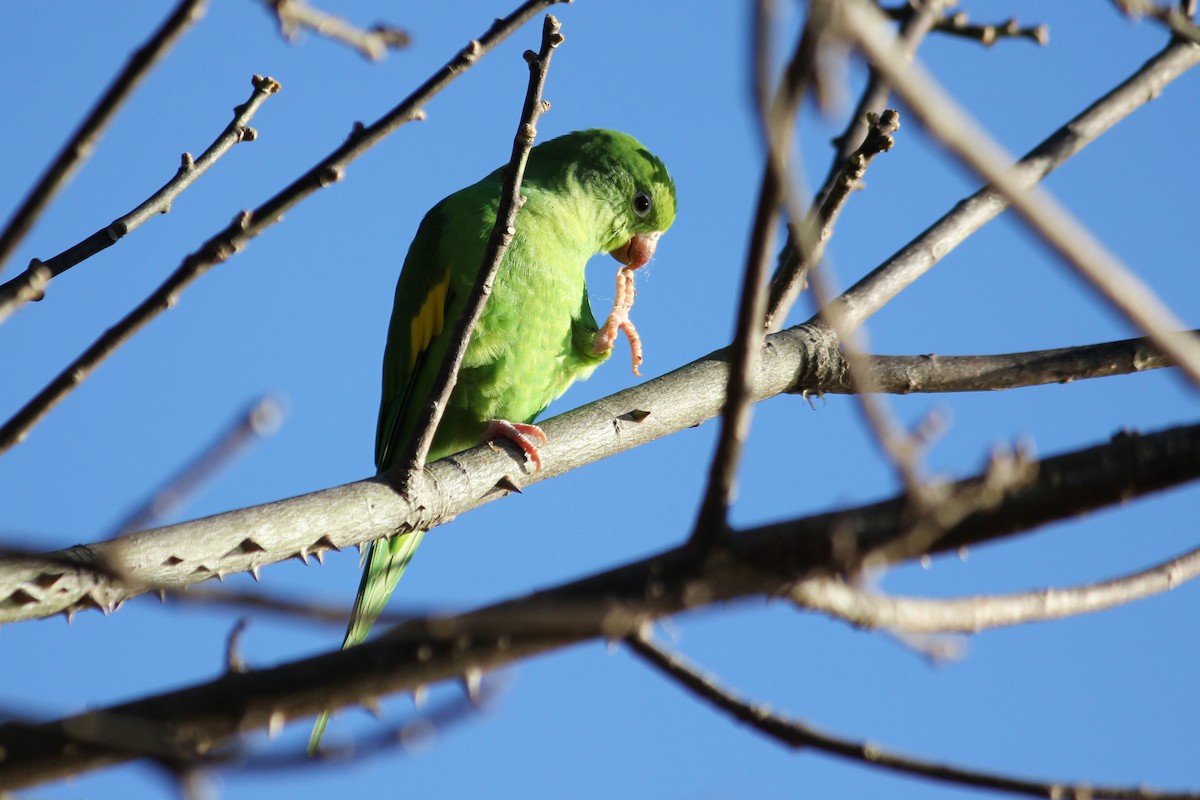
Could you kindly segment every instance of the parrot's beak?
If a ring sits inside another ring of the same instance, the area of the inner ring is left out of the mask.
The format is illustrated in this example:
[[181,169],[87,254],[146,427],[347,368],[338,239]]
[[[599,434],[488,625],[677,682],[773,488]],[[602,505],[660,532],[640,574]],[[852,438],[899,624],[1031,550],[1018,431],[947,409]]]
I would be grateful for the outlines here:
[[619,262],[632,269],[637,269],[648,263],[655,251],[661,232],[654,232],[634,235],[626,244],[612,251],[611,255]]

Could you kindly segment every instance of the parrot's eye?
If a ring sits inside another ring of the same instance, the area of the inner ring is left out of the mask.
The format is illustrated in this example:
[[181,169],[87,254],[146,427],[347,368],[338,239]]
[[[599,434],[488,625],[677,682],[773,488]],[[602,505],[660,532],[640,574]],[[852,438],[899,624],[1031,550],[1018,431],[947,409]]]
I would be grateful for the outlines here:
[[652,200],[650,194],[644,191],[639,191],[634,195],[632,207],[635,213],[639,217],[644,217],[652,210]]

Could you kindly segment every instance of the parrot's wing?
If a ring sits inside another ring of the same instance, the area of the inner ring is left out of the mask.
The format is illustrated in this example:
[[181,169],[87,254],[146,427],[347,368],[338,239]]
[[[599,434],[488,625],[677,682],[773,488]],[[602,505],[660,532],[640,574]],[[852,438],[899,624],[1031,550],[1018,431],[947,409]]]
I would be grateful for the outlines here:
[[451,271],[440,256],[438,244],[445,232],[444,216],[440,204],[426,215],[408,252],[398,285],[385,349],[381,401],[377,430],[375,459],[377,470],[381,472],[390,467],[411,436],[424,401],[433,384],[444,347],[434,347],[444,329],[448,307],[453,298],[450,291]]

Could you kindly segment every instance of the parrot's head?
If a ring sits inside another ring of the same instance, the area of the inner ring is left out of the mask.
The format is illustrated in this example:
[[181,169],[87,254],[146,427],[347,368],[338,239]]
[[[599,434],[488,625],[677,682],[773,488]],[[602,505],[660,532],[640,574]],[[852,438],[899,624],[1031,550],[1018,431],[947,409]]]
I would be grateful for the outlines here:
[[584,190],[581,194],[598,200],[597,214],[601,223],[597,248],[599,252],[609,253],[622,264],[635,269],[645,265],[653,255],[660,237],[675,220],[676,196],[674,183],[662,162],[632,136],[618,131],[593,129],[568,134],[540,145],[534,150],[558,157],[565,165],[571,181]]
[[605,132],[613,134],[613,146],[620,155],[621,165],[615,182],[619,190],[615,195],[613,201],[618,211],[612,244],[617,244],[607,251],[619,262],[633,269],[643,267],[653,256],[660,237],[674,221],[676,206],[675,186],[663,163],[632,137],[614,132]]

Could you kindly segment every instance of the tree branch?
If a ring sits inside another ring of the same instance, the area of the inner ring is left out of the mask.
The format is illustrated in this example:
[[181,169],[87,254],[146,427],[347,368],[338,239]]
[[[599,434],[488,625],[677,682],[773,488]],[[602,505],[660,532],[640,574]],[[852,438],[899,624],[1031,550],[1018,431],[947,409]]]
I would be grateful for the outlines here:
[[23,440],[31,429],[55,405],[86,378],[107,357],[158,314],[174,305],[180,292],[210,269],[234,255],[265,229],[281,219],[285,212],[315,192],[340,180],[349,164],[405,123],[423,116],[422,106],[541,9],[563,0],[528,0],[507,17],[496,20],[483,37],[470,43],[402,102],[370,126],[357,126],[347,140],[323,160],[254,210],[240,212],[230,225],[212,237],[186,259],[159,288],[101,337],[0,428],[0,454]]
[[153,67],[191,25],[201,17],[205,6],[204,0],[182,0],[171,15],[143,46],[135,52],[27,196],[0,234],[0,269],[8,259],[44,209],[69,179],[74,171],[91,152],[104,129],[115,115],[116,111]]
[[234,108],[234,118],[197,160],[185,152],[175,176],[149,198],[134,209],[70,248],[45,261],[34,259],[25,272],[0,286],[0,323],[26,300],[39,300],[43,293],[36,285],[40,280],[41,285],[110,246],[154,216],[167,213],[175,199],[236,144],[257,139],[257,132],[247,125],[264,101],[280,88],[276,82],[254,75],[252,94],[246,102]]
[[816,60],[816,47],[825,25],[823,4],[814,2],[773,99],[767,104],[771,92],[765,82],[769,73],[770,49],[769,0],[756,3],[753,51],[756,55],[754,98],[758,104],[759,118],[766,154],[746,256],[721,417],[720,430],[710,464],[708,481],[692,533],[693,542],[712,542],[728,532],[727,518],[743,446],[749,430],[752,398],[752,381],[766,332],[765,325],[767,264],[774,240],[777,216],[784,198],[786,164],[798,107],[810,84]]
[[[896,394],[993,391],[1120,375],[1171,366],[1171,361],[1147,338],[1143,337],[1099,344],[997,355],[959,356],[924,355],[914,356],[860,355],[871,391]],[[856,386],[848,370],[830,370],[824,373],[834,381],[799,389],[805,393],[849,394],[866,390],[865,386]],[[1192,331],[1191,335],[1200,337],[1200,331]]]

